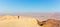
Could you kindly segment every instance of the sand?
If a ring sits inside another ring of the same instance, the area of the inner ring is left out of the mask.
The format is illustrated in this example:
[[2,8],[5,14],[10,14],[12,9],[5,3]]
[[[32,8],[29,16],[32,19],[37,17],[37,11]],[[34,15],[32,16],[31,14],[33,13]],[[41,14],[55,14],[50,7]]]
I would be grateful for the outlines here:
[[24,17],[20,17],[19,19],[14,16],[10,16],[9,15],[1,17],[0,22],[0,27],[41,27],[37,24],[37,20],[33,18]]

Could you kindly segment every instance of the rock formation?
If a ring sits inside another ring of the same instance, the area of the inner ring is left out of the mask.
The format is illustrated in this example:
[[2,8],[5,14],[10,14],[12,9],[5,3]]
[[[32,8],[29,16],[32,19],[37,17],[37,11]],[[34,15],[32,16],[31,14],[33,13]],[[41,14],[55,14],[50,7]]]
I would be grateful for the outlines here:
[[42,27],[60,27],[60,21],[58,20],[52,19],[48,19],[43,25]]

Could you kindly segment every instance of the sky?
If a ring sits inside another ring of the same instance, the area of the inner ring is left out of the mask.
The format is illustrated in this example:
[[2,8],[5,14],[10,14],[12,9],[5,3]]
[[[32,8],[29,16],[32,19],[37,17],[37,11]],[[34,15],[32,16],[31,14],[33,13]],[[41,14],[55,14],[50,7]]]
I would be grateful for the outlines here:
[[60,12],[60,0],[0,0],[0,13],[21,13],[24,12],[22,13],[27,12]]

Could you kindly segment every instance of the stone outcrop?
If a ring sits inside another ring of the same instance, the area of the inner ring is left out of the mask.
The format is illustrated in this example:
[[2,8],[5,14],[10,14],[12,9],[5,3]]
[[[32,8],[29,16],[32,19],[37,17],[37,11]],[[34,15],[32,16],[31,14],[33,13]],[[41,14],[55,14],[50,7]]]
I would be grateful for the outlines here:
[[42,27],[60,27],[60,21],[58,20],[53,19],[49,19],[45,22],[44,23]]

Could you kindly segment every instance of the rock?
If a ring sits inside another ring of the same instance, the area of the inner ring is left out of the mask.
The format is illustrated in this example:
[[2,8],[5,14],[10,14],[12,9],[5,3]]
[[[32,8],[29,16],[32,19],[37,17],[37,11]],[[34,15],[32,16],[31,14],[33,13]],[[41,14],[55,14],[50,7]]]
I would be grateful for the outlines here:
[[58,20],[52,19],[48,19],[42,27],[60,27],[60,21]]

